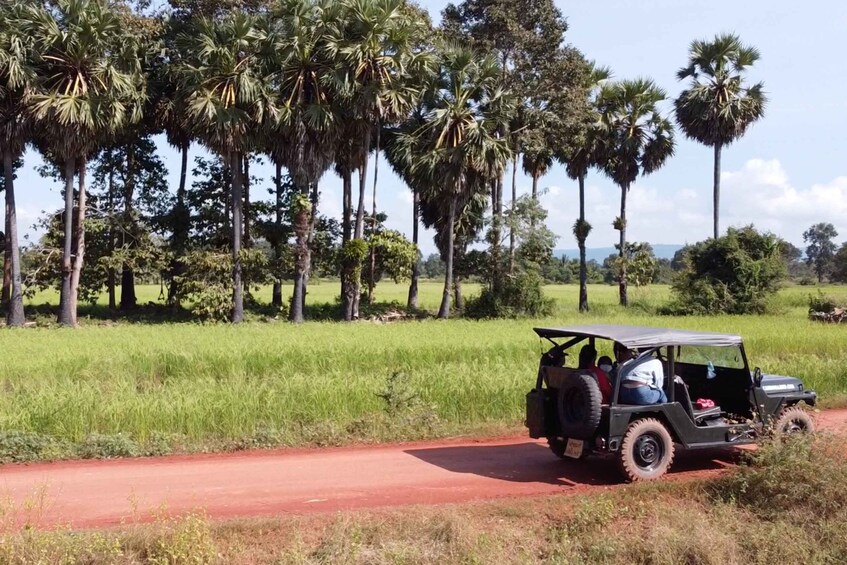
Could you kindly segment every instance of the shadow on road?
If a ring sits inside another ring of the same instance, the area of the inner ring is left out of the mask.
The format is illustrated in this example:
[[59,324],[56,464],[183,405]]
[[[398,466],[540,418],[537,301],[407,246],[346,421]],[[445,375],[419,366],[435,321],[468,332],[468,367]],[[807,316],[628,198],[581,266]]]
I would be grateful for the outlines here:
[[[544,444],[533,442],[491,446],[464,446],[410,449],[405,452],[425,462],[454,473],[467,473],[512,482],[532,482],[566,486],[594,486],[618,484],[622,482],[614,456],[592,456],[580,461],[557,459]],[[690,451],[678,450],[670,474],[719,470],[739,463],[740,452],[733,449]]]

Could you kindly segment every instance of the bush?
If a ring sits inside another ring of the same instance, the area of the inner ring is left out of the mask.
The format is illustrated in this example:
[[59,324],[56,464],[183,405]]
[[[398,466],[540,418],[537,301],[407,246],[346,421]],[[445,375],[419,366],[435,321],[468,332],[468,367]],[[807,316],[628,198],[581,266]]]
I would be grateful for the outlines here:
[[760,314],[766,311],[769,300],[779,288],[779,283],[786,277],[786,268],[780,252],[784,242],[771,234],[757,232],[751,225],[740,229],[730,228],[725,236],[698,243],[689,248],[684,257],[685,268],[676,276],[673,286],[674,301],[663,309],[663,313],[680,315],[695,314]]
[[510,318],[527,316],[532,317],[542,317],[552,314],[555,303],[553,299],[547,298],[543,295],[543,279],[536,271],[528,270],[511,277],[507,277],[499,291],[491,287],[484,288],[480,296],[469,300],[464,314],[472,318]]

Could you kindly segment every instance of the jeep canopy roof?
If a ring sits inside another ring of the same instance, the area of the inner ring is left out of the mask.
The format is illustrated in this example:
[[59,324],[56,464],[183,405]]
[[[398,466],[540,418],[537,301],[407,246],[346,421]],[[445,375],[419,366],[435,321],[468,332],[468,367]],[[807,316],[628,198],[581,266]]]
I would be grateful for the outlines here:
[[742,345],[742,338],[736,335],[663,328],[616,325],[580,325],[557,328],[535,328],[534,331],[542,338],[551,339],[561,337],[582,337],[606,339],[618,342],[630,349],[637,348],[684,345],[726,347]]

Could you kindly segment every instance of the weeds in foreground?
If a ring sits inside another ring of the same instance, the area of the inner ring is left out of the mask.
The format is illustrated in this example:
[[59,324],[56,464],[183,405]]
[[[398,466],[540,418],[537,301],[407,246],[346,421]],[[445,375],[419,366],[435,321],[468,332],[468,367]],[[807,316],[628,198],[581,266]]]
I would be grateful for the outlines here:
[[104,533],[40,532],[25,527],[0,535],[0,563],[183,564],[230,563],[234,564],[425,563],[453,564],[478,563],[584,563],[668,565],[682,563],[713,565],[789,563],[838,564],[847,561],[847,460],[837,438],[820,437],[813,441],[806,438],[765,445],[740,466],[714,479],[698,483],[669,482],[631,486],[594,496],[555,496],[442,507],[424,507],[339,514],[334,517],[318,515],[215,525],[201,515],[159,519],[152,525],[132,525],[120,531]]

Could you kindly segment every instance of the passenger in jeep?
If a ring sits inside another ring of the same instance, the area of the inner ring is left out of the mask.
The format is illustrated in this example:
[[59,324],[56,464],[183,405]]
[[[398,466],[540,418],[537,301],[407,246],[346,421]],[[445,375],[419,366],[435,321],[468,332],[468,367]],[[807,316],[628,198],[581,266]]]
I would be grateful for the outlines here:
[[581,348],[579,356],[579,363],[578,368],[591,371],[598,383],[602,398],[602,404],[609,404],[611,401],[612,389],[608,375],[596,365],[597,351],[592,345],[586,345]]
[[[621,379],[619,398],[620,403],[638,405],[662,404],[667,402],[667,397],[663,389],[664,381],[664,371],[661,361],[654,357],[649,356],[632,360],[618,366],[618,374]],[[628,357],[635,357],[631,353]]]

